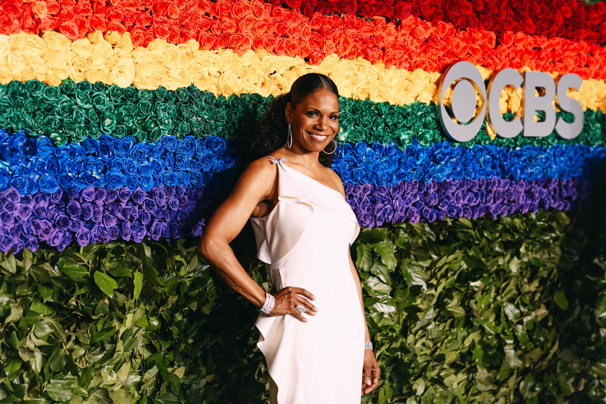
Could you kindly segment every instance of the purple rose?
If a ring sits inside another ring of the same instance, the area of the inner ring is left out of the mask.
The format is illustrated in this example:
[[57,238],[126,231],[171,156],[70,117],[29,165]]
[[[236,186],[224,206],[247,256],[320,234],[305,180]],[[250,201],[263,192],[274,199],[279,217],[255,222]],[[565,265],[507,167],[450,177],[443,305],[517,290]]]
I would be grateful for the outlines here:
[[19,203],[21,198],[19,192],[14,188],[9,188],[4,192],[4,196],[3,198],[15,204]]
[[57,225],[59,229],[63,230],[67,229],[70,225],[70,221],[68,217],[64,215],[59,215],[56,220],[56,225]]
[[408,221],[409,221],[414,224],[419,222],[421,216],[420,211],[416,208],[412,207],[408,209],[407,215]]
[[165,206],[166,202],[166,195],[165,191],[163,187],[157,187],[153,189],[152,188],[151,195],[152,197],[159,206]]
[[79,216],[82,212],[81,208],[80,203],[75,200],[70,200],[67,205],[67,213],[70,217],[74,217]]
[[144,192],[141,188],[137,188],[132,195],[132,199],[136,204],[141,205],[143,202],[147,197],[147,195],[145,191]]
[[150,235],[152,239],[156,241],[162,236],[163,230],[163,223],[159,220],[155,220],[152,224],[150,228]]
[[31,216],[33,212],[33,209],[28,205],[20,205],[17,211],[17,215],[20,221],[28,221]]
[[111,229],[101,225],[99,227],[97,240],[102,243],[106,243],[110,241],[112,237],[112,234]]
[[83,223],[80,219],[76,217],[77,218],[71,218],[70,221],[70,225],[68,229],[70,232],[74,233],[78,231],[79,229],[83,227]]
[[176,198],[171,198],[170,200],[169,198],[168,205],[169,209],[173,210],[175,211],[179,209],[179,200]]
[[472,211],[470,207],[468,206],[463,206],[461,210],[461,215],[462,217],[471,218],[472,216]]
[[120,236],[123,240],[128,241],[130,240],[132,232],[131,225],[131,223],[127,221],[124,221],[120,223],[119,228]]
[[101,206],[97,205],[98,204],[93,204],[92,207],[93,211],[92,218],[93,222],[98,223],[100,223],[102,219],[102,216],[103,212]]
[[25,248],[33,252],[37,251],[38,247],[39,247],[38,243],[38,239],[35,237],[28,237],[25,239],[24,248]]
[[146,235],[147,231],[146,232],[146,227],[141,223],[137,221],[136,221],[132,224],[131,229],[131,233],[133,241],[138,243],[142,241]]
[[86,187],[88,188],[83,189],[80,197],[81,201],[83,201],[90,202],[94,200],[95,194],[95,188],[91,187]]
[[117,223],[117,218],[113,215],[107,212],[104,215],[103,213],[102,221],[103,225],[108,228],[115,226]]
[[148,225],[152,220],[152,216],[150,212],[148,211],[142,211],[141,213],[140,211],[140,216],[139,218],[142,224],[144,225]]
[[62,230],[56,229],[54,231],[53,229],[49,235],[47,242],[50,246],[54,247],[58,247],[62,240],[64,236],[64,232]]
[[98,204],[103,203],[103,202],[106,198],[106,190],[102,188],[96,188],[94,192],[94,201]]
[[110,203],[114,201],[118,198],[118,191],[114,189],[107,189],[106,192],[106,202],[109,203]]

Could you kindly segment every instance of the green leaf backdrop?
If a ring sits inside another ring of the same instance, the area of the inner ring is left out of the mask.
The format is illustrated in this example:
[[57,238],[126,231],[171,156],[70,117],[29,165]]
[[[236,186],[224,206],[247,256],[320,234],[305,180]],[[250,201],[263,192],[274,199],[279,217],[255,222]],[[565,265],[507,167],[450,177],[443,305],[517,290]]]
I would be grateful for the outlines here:
[[[362,399],[366,403],[526,403],[601,402],[606,398],[606,345],[602,337],[606,331],[606,253],[605,208],[599,207],[591,211],[573,212],[541,211],[537,214],[517,214],[496,220],[488,218],[399,225],[362,231],[352,250],[364,287],[366,314],[383,376],[378,390]],[[92,244],[84,248],[71,246],[61,253],[51,248],[0,255],[0,402],[143,403],[259,403],[267,401],[267,373],[262,355],[255,345],[258,335],[254,326],[257,310],[221,282],[195,251],[197,239],[184,239],[171,244],[160,242]],[[233,243],[240,259],[256,281],[269,288],[264,268],[257,259],[249,228]]]

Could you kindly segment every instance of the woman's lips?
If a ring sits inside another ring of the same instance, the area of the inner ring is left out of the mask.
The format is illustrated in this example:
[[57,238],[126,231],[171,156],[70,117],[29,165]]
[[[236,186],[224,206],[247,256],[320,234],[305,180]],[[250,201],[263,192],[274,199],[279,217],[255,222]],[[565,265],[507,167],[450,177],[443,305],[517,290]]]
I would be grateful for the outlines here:
[[320,135],[307,132],[308,135],[314,140],[318,142],[323,142],[330,136],[326,135]]

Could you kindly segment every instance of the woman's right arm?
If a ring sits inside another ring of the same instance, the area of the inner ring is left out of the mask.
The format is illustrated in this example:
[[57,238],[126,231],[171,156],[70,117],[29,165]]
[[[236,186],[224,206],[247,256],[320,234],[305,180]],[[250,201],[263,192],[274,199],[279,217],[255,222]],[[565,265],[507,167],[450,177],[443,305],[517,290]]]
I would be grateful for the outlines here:
[[[229,244],[240,232],[259,204],[265,200],[272,200],[275,192],[276,174],[276,167],[263,158],[252,163],[241,176],[229,197],[218,207],[205,228],[199,244],[198,250],[211,264],[220,277],[231,287],[252,303],[258,308],[262,306],[265,301],[265,292],[246,272],[238,261]],[[288,287],[274,294],[276,302],[271,315],[293,314],[302,321],[306,321],[305,317],[294,307],[299,304],[303,304],[309,314],[315,314],[316,308],[307,300],[315,297],[303,288]]]

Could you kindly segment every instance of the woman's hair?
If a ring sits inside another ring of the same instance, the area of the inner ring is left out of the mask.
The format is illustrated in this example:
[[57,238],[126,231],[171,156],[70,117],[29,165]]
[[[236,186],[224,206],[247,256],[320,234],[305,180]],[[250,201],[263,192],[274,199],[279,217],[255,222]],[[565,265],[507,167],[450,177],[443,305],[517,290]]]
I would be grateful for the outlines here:
[[[267,155],[284,145],[286,142],[288,127],[285,112],[287,103],[289,103],[294,107],[303,99],[312,93],[320,89],[326,89],[339,97],[337,86],[330,78],[325,75],[317,73],[309,73],[298,78],[293,84],[289,93],[278,96],[271,102],[268,112],[258,123],[252,137],[250,147],[250,158],[256,159]],[[324,166],[329,167],[333,161],[333,155],[320,152],[319,161]],[[332,149],[331,145],[327,146]]]

